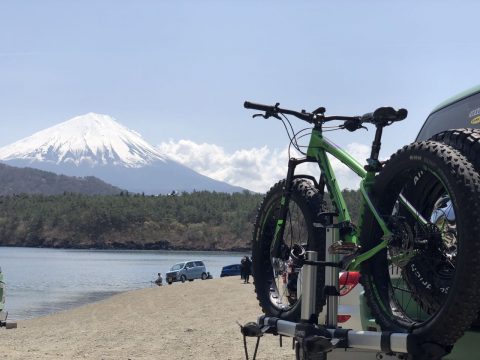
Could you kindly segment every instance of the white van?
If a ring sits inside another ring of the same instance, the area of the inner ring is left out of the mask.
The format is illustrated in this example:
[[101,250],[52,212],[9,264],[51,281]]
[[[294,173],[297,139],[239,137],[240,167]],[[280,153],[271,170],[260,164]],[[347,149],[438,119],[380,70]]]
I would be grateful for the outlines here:
[[208,278],[208,276],[205,265],[203,262],[204,261],[194,260],[178,263],[172,266],[169,272],[166,273],[166,280],[168,284],[172,284],[173,282],[178,281],[184,282],[187,280],[192,281],[195,279],[200,279],[204,280]]

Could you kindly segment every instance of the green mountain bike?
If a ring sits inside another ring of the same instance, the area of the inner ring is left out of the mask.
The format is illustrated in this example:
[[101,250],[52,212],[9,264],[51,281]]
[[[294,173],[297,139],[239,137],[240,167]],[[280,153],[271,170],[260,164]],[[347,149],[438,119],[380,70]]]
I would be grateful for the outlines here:
[[[321,107],[312,112],[283,109],[277,104],[273,106],[245,102],[245,108],[258,110],[263,113],[253,115],[281,120],[290,135],[290,144],[304,155],[300,158],[289,158],[286,178],[273,186],[267,193],[259,209],[253,231],[252,253],[255,290],[262,310],[267,316],[284,321],[283,326],[291,326],[289,322],[298,322],[303,313],[302,304],[313,301],[310,321],[316,324],[318,315],[329,298],[338,296],[338,289],[325,283],[326,275],[332,268],[342,271],[359,271],[368,305],[381,328],[390,332],[413,334],[422,341],[447,347],[453,345],[476,318],[480,308],[480,253],[480,176],[461,153],[449,146],[435,141],[422,141],[405,146],[384,163],[379,160],[383,128],[407,117],[407,110],[383,107],[362,116],[325,116],[325,108]],[[364,167],[345,151],[323,136],[325,130],[344,129],[352,132],[363,128],[370,123],[376,129],[370,155]],[[360,176],[361,210],[358,222],[353,223],[327,154],[336,158]],[[309,145],[303,148],[297,143],[299,138],[305,136],[304,132],[295,133],[286,115],[291,115],[310,124]],[[313,265],[315,282],[314,296],[309,296],[301,282],[306,265]],[[296,166],[307,162],[319,164],[320,177],[296,173]],[[330,229],[335,229],[337,236],[326,245],[326,238]],[[304,254],[314,252],[318,258],[310,259]],[[336,126],[324,126],[331,121],[337,121]],[[331,198],[327,207],[326,194]]]

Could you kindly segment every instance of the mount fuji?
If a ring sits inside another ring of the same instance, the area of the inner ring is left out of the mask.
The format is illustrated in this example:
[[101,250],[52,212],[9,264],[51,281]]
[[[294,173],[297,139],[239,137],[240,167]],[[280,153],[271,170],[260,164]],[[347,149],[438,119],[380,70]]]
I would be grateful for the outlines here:
[[92,113],[78,116],[64,122],[43,130],[9,145],[0,148],[0,161],[14,166],[35,168],[71,176],[95,176],[111,184],[132,192],[151,194],[165,194],[174,191],[184,191],[203,190],[232,193],[245,190],[238,187],[206,177],[160,153],[156,148],[143,139],[140,134],[123,126],[110,116]]

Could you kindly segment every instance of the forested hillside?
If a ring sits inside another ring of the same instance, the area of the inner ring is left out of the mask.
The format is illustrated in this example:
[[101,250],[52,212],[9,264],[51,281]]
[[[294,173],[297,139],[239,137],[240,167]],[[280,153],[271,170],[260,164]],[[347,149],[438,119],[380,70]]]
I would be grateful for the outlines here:
[[[69,193],[55,196],[29,195],[4,196],[0,198],[0,245],[11,246],[82,248],[153,249],[216,250],[244,250],[250,248],[252,226],[262,195],[246,192],[233,194],[204,192],[183,193],[176,196],[146,196],[123,193],[113,196],[89,196]],[[347,202],[355,204],[359,193],[352,191],[345,191]]]
[[54,195],[66,192],[72,192],[93,195],[108,195],[119,194],[122,190],[92,176],[82,177],[76,177],[54,174],[56,173],[30,168],[23,168],[15,167],[3,164],[0,164],[0,195],[9,195],[25,193],[32,194]]

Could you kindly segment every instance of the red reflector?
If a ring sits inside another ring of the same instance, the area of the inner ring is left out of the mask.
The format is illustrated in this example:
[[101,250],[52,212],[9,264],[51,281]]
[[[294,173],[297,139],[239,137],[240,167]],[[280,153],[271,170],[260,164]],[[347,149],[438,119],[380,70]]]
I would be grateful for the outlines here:
[[339,323],[343,323],[348,321],[351,317],[351,315],[337,315],[337,322]]
[[360,276],[359,272],[344,272],[340,274],[339,283],[339,290],[340,296],[343,296],[349,293],[359,282]]

